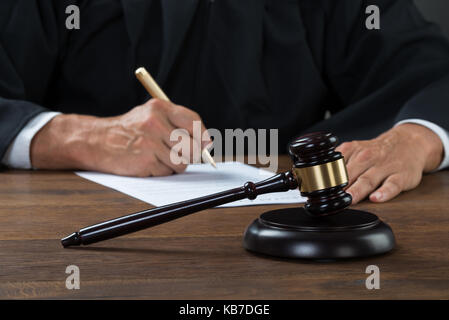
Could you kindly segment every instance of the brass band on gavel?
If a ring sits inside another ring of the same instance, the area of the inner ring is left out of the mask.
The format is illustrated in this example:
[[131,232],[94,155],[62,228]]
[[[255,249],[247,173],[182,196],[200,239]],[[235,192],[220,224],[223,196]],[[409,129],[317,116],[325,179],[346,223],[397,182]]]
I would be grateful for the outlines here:
[[313,166],[300,168],[294,168],[294,172],[301,184],[300,191],[307,193],[334,187],[344,184],[348,182],[348,176],[344,160],[343,158],[335,161]]

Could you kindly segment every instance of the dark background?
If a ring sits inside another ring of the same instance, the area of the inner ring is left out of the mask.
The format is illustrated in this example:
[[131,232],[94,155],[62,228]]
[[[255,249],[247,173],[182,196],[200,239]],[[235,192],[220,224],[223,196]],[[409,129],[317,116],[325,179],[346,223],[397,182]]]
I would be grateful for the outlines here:
[[438,23],[441,27],[445,34],[449,37],[449,0],[415,0],[415,2],[420,9],[426,19],[430,21]]

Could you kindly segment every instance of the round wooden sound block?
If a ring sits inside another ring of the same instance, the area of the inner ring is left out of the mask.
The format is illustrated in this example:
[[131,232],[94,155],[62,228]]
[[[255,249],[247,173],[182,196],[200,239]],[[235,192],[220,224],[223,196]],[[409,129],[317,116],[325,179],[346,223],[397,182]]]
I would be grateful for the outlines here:
[[290,208],[270,211],[263,214],[248,227],[244,236],[244,247],[250,251],[279,257],[321,260],[329,260],[364,257],[382,254],[392,250],[395,245],[395,238],[390,227],[373,214],[359,210],[345,209],[339,214],[323,217],[316,217],[308,214],[304,208]]

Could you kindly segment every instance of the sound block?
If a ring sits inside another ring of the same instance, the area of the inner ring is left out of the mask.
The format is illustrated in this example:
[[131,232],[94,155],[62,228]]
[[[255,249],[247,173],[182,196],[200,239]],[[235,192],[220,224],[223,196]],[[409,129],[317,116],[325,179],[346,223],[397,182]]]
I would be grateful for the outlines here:
[[244,247],[250,251],[278,257],[320,260],[331,260],[366,257],[386,253],[393,249],[395,245],[395,238],[390,227],[373,214],[358,210],[346,209],[335,215],[320,217],[311,216],[304,208],[289,208],[270,211],[263,214],[250,225],[245,232],[244,239]]

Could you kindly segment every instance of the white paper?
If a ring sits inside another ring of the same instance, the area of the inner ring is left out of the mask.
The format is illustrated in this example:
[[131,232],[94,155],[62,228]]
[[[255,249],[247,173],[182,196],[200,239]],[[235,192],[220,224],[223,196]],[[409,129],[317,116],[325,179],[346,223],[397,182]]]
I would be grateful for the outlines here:
[[[135,178],[92,172],[74,172],[79,176],[89,180],[113,189],[148,203],[159,206],[200,197],[234,188],[242,186],[248,181],[257,182],[264,180],[274,175],[272,172],[247,165],[237,162],[226,162],[222,163],[217,163],[217,170],[208,164],[199,164],[189,165],[185,173],[162,177]],[[283,192],[260,195],[254,200],[250,200],[246,199],[223,205],[220,207],[231,207],[253,205],[280,204],[302,203],[306,201],[306,198],[302,198],[298,190],[292,190],[287,192]]]

